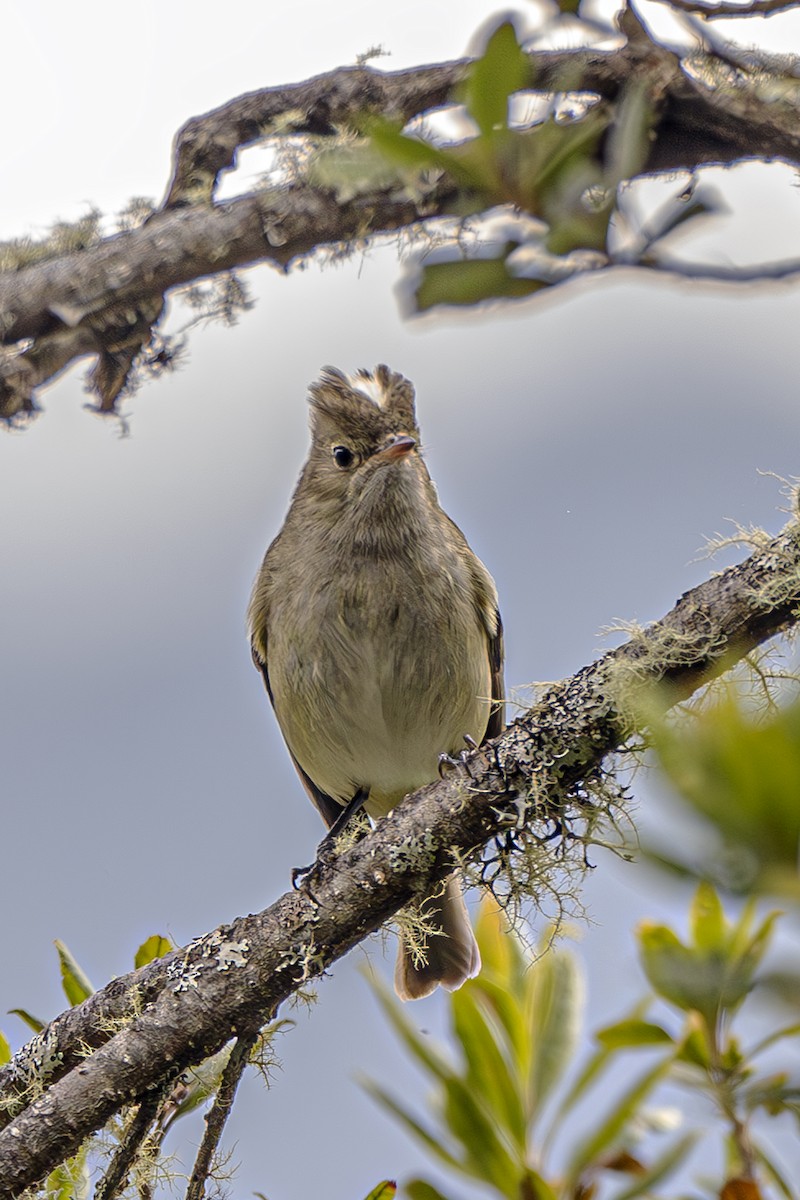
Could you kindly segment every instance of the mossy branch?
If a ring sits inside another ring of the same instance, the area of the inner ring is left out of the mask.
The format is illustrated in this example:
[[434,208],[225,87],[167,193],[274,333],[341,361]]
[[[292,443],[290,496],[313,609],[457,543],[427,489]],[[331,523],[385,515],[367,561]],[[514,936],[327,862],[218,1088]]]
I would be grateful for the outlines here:
[[[573,806],[579,812],[591,807],[591,787],[607,755],[624,744],[637,727],[636,689],[657,682],[669,688],[666,706],[680,701],[762,643],[800,621],[800,523],[792,521],[778,537],[764,542],[743,562],[725,570],[683,595],[670,613],[629,641],[550,689],[531,709],[444,779],[419,790],[361,840],[315,872],[307,889],[288,892],[264,911],[215,930],[169,958],[115,982],[51,1025],[0,1073],[0,1090],[6,1109],[0,1140],[0,1200],[11,1200],[76,1151],[83,1140],[128,1104],[141,1103],[148,1092],[254,1028],[309,980],[319,976],[419,893],[427,894],[459,862],[476,858],[485,845],[512,833],[517,845],[526,834],[542,843],[549,823]],[[578,839],[560,850],[583,856]],[[128,996],[133,998],[126,1020],[118,1005]]]
[[[301,83],[255,91],[189,121],[177,135],[171,178],[162,208],[154,213],[140,200],[133,202],[113,235],[104,237],[98,214],[93,212],[73,227],[58,225],[44,244],[33,246],[20,239],[0,247],[0,348],[0,419],[14,422],[37,411],[36,391],[81,357],[96,356],[99,363],[88,382],[102,412],[112,412],[134,383],[170,291],[214,274],[265,261],[282,269],[322,248],[331,252],[455,213],[466,198],[449,176],[416,192],[395,176],[390,184],[362,183],[347,197],[299,173],[291,182],[225,203],[214,202],[220,173],[234,165],[238,150],[265,138],[286,149],[299,140],[340,153],[342,140],[357,138],[371,116],[402,122],[459,99],[471,59],[385,73],[365,66],[343,68]],[[693,171],[707,163],[731,163],[751,156],[800,163],[800,83],[778,64],[753,60],[745,70],[724,46],[684,61],[652,39],[630,8],[620,22],[628,44],[610,51],[587,49],[529,52],[533,86],[544,95],[570,90],[593,95],[612,113],[633,80],[641,83],[651,121],[635,157],[637,175],[665,169]],[[700,268],[650,259],[647,265],[698,276]],[[775,268],[773,277],[797,271],[797,263]],[[558,279],[589,269],[578,262]],[[600,137],[596,153],[604,160],[606,139]]]

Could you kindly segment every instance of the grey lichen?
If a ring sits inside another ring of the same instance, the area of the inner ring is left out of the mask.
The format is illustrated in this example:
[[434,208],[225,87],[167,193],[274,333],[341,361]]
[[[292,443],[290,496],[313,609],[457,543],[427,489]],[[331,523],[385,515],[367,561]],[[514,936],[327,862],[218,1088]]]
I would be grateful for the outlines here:
[[9,1065],[15,1085],[15,1094],[2,1100],[2,1107],[11,1114],[19,1112],[44,1092],[50,1077],[63,1061],[63,1056],[59,1048],[57,1035],[49,1025],[34,1037],[22,1048]]
[[238,968],[244,967],[248,960],[247,953],[250,948],[249,940],[245,939],[239,942],[229,941],[222,942],[217,953],[217,971],[228,971],[231,967]]
[[424,873],[429,869],[435,859],[438,848],[436,840],[429,830],[418,835],[411,836],[396,844],[389,847],[389,860],[392,871],[397,874],[414,873]]
[[182,954],[171,963],[167,970],[167,978],[175,993],[196,989],[202,972],[215,966],[217,971],[226,971],[233,967],[240,968],[247,964],[247,952],[250,948],[246,939],[238,942],[227,939],[225,928],[221,926],[205,937],[195,939],[187,945]]

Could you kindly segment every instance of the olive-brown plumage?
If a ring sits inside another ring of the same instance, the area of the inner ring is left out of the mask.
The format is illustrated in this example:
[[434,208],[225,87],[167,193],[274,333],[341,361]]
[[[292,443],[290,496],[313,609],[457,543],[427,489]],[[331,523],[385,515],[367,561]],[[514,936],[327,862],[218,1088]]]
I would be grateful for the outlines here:
[[[467,736],[479,743],[502,729],[502,630],[493,580],[441,506],[420,453],[412,385],[402,377],[382,366],[349,379],[329,367],[311,389],[311,448],[283,527],[267,551],[249,603],[249,624],[254,660],[262,672],[285,741],[307,791],[329,827],[358,791],[369,792],[364,806],[372,818],[382,817],[409,792],[437,778],[439,754],[458,754]],[[449,879],[443,894],[424,902],[425,914],[436,933],[428,939],[426,962],[415,962],[402,943],[394,982],[401,998],[410,999],[429,994],[438,983],[453,989],[478,972],[481,963],[456,877]]]

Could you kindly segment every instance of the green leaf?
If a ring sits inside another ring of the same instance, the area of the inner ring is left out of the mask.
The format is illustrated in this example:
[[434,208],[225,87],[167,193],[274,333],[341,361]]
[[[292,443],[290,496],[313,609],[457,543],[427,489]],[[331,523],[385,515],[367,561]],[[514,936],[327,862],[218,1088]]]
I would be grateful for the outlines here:
[[727,927],[721,903],[716,892],[710,883],[702,882],[697,889],[692,902],[690,913],[690,930],[695,945],[702,950],[723,952],[727,944]]
[[426,1180],[411,1180],[403,1185],[403,1192],[408,1196],[409,1200],[447,1200],[447,1196],[443,1192],[439,1192],[439,1188],[434,1188],[433,1183],[430,1183]]
[[471,988],[481,995],[483,1005],[490,1011],[503,1029],[509,1048],[515,1060],[528,1062],[530,1055],[528,1044],[528,1031],[514,988],[508,984],[491,977],[491,969],[484,964],[480,974],[475,980],[470,981]]
[[794,1023],[778,1029],[758,1041],[750,1050],[748,1054],[748,1058],[752,1059],[779,1041],[785,1039],[796,1038],[800,1033],[800,1023]]
[[575,1052],[581,1029],[584,998],[583,980],[575,957],[567,950],[551,950],[543,954],[529,970],[526,982],[526,1012],[533,1051],[529,1076],[531,1114],[540,1111],[555,1086],[561,1079]]
[[553,1118],[551,1129],[547,1136],[548,1142],[557,1134],[565,1115],[577,1102],[591,1086],[606,1067],[613,1054],[612,1050],[602,1044],[590,1057],[575,1081],[561,1101]]
[[700,883],[692,909],[693,946],[684,945],[670,927],[649,922],[641,922],[638,932],[641,960],[649,981],[661,997],[687,1012],[701,1012],[710,1029],[721,1011],[735,1011],[754,987],[756,970],[769,944],[777,914],[770,914],[754,934],[750,934],[751,906],[746,906],[737,924],[731,927],[726,923],[717,899],[709,884]]
[[451,1168],[472,1177],[472,1171],[444,1146],[441,1136],[435,1130],[427,1129],[398,1101],[377,1083],[366,1078],[361,1084],[365,1089],[380,1105],[386,1109],[419,1141],[437,1158]]
[[467,1066],[467,1082],[481,1098],[483,1105],[496,1122],[503,1127],[521,1160],[525,1158],[527,1125],[520,1087],[519,1073],[513,1075],[505,1054],[500,1029],[497,1025],[493,1027],[488,1014],[481,1010],[478,1000],[479,992],[467,984],[452,995],[450,1002],[455,1033],[462,1047]]
[[76,1006],[93,994],[94,989],[88,978],[63,942],[56,940],[55,944],[60,960],[63,991],[71,1006]]
[[[732,689],[725,698],[708,711],[696,716],[688,727],[653,718],[651,729],[660,763],[675,788],[689,805],[716,827],[727,845],[727,861],[736,863],[737,876],[717,863],[715,869],[737,879],[742,890],[778,891],[797,896],[798,884],[797,866],[800,847],[800,805],[796,802],[800,789],[800,701],[781,709],[767,720],[758,722],[740,706]],[[709,873],[704,863],[697,874]]]
[[343,145],[323,146],[310,159],[307,169],[309,183],[316,188],[333,192],[338,202],[344,204],[361,194],[396,187],[400,176],[409,172],[398,169],[397,163],[385,154],[371,141],[364,139],[357,139]]
[[659,1045],[674,1044],[674,1039],[663,1027],[657,1024],[638,1019],[627,1019],[597,1031],[595,1037],[604,1046],[611,1050],[628,1049],[642,1047],[651,1047]]
[[173,1091],[166,1104],[161,1119],[164,1130],[168,1128],[177,1120],[195,1110],[211,1096],[216,1094],[233,1047],[231,1043],[195,1067],[189,1068],[184,1072],[182,1085]]
[[529,1197],[533,1200],[559,1200],[559,1193],[538,1173],[531,1168],[528,1168],[520,1183],[519,1189],[513,1195]]
[[387,1180],[380,1183],[365,1197],[365,1200],[393,1200],[397,1192],[397,1186],[396,1182]]
[[12,1054],[9,1042],[4,1035],[0,1031],[0,1066],[4,1065],[11,1061]]
[[647,921],[640,923],[637,933],[643,969],[651,985],[659,996],[685,1011],[699,1011],[713,1022],[719,1000],[719,983],[722,973],[720,959],[709,977],[703,959],[691,949],[682,944],[673,930],[666,926]]
[[674,1060],[671,1054],[638,1078],[635,1082],[607,1112],[599,1125],[577,1146],[570,1159],[568,1174],[570,1186],[574,1189],[580,1176],[588,1166],[597,1164],[619,1141],[632,1121],[637,1117],[643,1103],[656,1086],[668,1073]]
[[404,1183],[404,1191],[410,1200],[449,1200],[440,1191],[427,1181],[419,1178]]
[[522,950],[519,939],[511,929],[507,917],[497,905],[485,899],[480,905],[475,922],[475,934],[480,950],[483,967],[475,983],[479,983],[488,975],[510,992],[517,992],[529,964]]
[[800,1086],[790,1083],[788,1075],[783,1071],[767,1077],[756,1080],[741,1092],[742,1101],[749,1112],[761,1108],[770,1115],[775,1116],[783,1112],[794,1112],[800,1098]]
[[424,1069],[438,1081],[443,1082],[453,1077],[454,1072],[453,1068],[431,1043],[430,1039],[422,1036],[417,1032],[400,1004],[387,990],[381,981],[375,978],[372,983],[374,993],[384,1013],[403,1043]]
[[730,946],[734,979],[734,985],[745,995],[752,989],[757,971],[772,940],[775,925],[781,913],[774,911],[769,913],[753,935],[749,936],[749,906],[745,906],[740,922],[733,930]]
[[785,1200],[796,1200],[796,1193],[790,1186],[786,1178],[763,1148],[757,1144],[751,1144],[757,1159],[771,1181],[778,1189]]
[[505,129],[508,125],[508,101],[511,94],[525,86],[531,76],[531,67],[528,59],[518,42],[516,32],[512,23],[507,20],[502,22],[490,37],[483,55],[471,66],[464,92],[464,101],[467,109],[484,136],[489,136],[497,129]]
[[474,186],[474,181],[471,172],[462,162],[458,154],[439,148],[429,141],[404,134],[397,125],[383,119],[376,119],[367,126],[371,143],[392,165],[407,171],[418,172],[425,170],[445,171],[463,186]]
[[547,286],[542,281],[515,277],[508,270],[504,257],[429,264],[422,269],[420,282],[415,293],[417,311],[425,311],[438,305],[469,306],[488,299],[503,297],[515,298],[527,296]]
[[31,1015],[27,1010],[20,1008],[9,1009],[10,1014],[17,1015],[21,1019],[36,1033],[41,1032],[45,1027],[46,1023]]
[[616,188],[618,184],[641,173],[650,151],[650,133],[653,122],[653,108],[650,100],[649,81],[635,79],[626,86],[621,100],[617,102],[614,120],[609,130],[606,146],[606,158],[605,181],[610,188]]
[[55,1169],[45,1180],[44,1193],[48,1200],[86,1200],[90,1193],[90,1177],[87,1165],[87,1148],[84,1147],[74,1156]]
[[502,1193],[511,1181],[517,1180],[524,1169],[524,1154],[521,1158],[513,1155],[513,1149],[494,1119],[493,1114],[484,1107],[480,1093],[476,1094],[473,1088],[460,1078],[454,1077],[446,1081],[443,1113],[446,1124],[451,1134],[463,1147],[465,1164],[473,1176],[492,1184]]
[[172,952],[173,944],[169,939],[161,935],[154,934],[141,944],[136,953],[134,961],[135,968],[138,969]]

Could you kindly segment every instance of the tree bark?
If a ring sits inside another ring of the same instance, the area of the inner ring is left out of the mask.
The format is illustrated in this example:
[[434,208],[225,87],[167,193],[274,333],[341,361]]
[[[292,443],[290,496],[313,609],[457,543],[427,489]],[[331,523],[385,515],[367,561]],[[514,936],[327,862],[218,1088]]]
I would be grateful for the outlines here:
[[[418,790],[355,846],[316,869],[306,888],[283,895],[266,910],[221,927],[171,957],[114,983],[50,1026],[0,1072],[0,1094],[7,1109],[0,1138],[0,1200],[9,1200],[42,1178],[114,1114],[237,1037],[245,1036],[308,980],[316,978],[418,894],[426,894],[453,869],[454,858],[475,857],[487,841],[528,835],[542,847],[548,826],[555,819],[569,831],[591,815],[593,788],[605,757],[623,744],[642,721],[636,701],[638,690],[659,682],[663,705],[675,704],[760,644],[798,622],[800,615],[800,523],[795,521],[744,560],[683,595],[668,616],[549,690],[526,714],[441,781]],[[580,836],[566,838],[559,854],[581,856]],[[123,997],[136,997],[125,1012]],[[96,1047],[87,1058],[83,1046]]]
[[[11,420],[37,411],[36,390],[79,358],[94,353],[100,360],[90,382],[102,411],[115,411],[171,290],[221,271],[265,261],[282,269],[322,248],[348,246],[456,212],[459,190],[447,177],[421,197],[408,194],[399,182],[390,187],[370,187],[343,202],[330,190],[302,179],[224,204],[213,201],[220,173],[234,164],[238,150],[260,139],[298,137],[333,140],[340,129],[357,130],[374,114],[403,121],[458,99],[471,59],[386,73],[366,67],[340,69],[301,83],[252,92],[187,123],[177,136],[171,177],[163,207],[138,229],[108,237],[68,255],[56,250],[41,262],[0,273],[0,345],[9,349],[0,359],[0,419]],[[612,110],[631,84],[643,84],[653,116],[640,172],[686,170],[753,157],[800,163],[800,82],[769,63],[748,69],[722,49],[682,59],[651,38],[630,8],[620,22],[628,44],[614,50],[531,51],[532,87],[545,94],[568,88],[594,94]],[[602,160],[606,143],[602,138],[597,152]],[[696,277],[703,272],[696,266],[686,272]],[[794,263],[774,275],[797,269]]]

